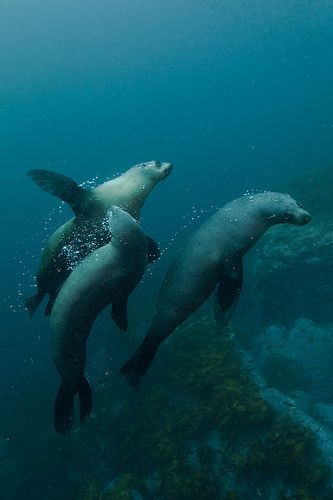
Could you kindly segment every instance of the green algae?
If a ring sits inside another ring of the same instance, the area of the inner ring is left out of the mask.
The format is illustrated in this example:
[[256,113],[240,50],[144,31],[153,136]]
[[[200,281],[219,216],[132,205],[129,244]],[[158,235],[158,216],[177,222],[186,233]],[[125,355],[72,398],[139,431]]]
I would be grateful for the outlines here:
[[103,493],[101,500],[129,500],[133,499],[132,490],[134,486],[138,483],[138,479],[135,475],[128,473],[123,473],[114,480],[110,491]]
[[93,477],[88,479],[82,486],[79,492],[73,496],[73,500],[130,500],[133,498],[132,491],[133,486],[137,484],[138,480],[136,476],[128,473],[124,473],[114,479],[111,486],[110,486],[103,492],[100,482]]
[[318,490],[321,486],[329,477],[329,471],[327,466],[318,459],[314,437],[310,430],[294,422],[287,417],[277,417],[262,439],[255,439],[249,449],[248,458],[245,464],[245,469],[252,472],[254,469],[261,474],[283,478],[289,484],[297,485],[296,489],[306,491],[310,493]]
[[213,429],[218,432],[226,447],[223,457],[224,465],[242,482],[259,475],[282,479],[297,493],[312,494],[328,482],[329,473],[327,467],[317,459],[315,441],[310,431],[284,417],[278,417],[262,398],[258,389],[243,370],[232,340],[225,334],[222,338],[210,323],[201,321],[178,333],[160,353],[161,359],[156,363],[141,392],[139,401],[135,407],[134,416],[119,450],[122,464],[142,477],[154,467],[162,479],[158,494],[161,499],[217,498],[224,494],[237,499],[237,492],[226,492],[218,479],[218,473],[214,472],[214,454],[208,446],[200,445],[195,466],[188,461],[190,441],[198,442]]
[[89,478],[88,480],[84,482],[78,493],[74,495],[73,500],[101,500],[102,496],[101,486],[99,482],[94,478]]

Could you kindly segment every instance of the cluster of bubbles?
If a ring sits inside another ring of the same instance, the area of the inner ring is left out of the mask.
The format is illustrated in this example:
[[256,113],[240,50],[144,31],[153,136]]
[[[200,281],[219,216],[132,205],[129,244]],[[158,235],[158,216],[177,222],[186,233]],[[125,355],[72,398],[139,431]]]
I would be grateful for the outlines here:
[[[36,255],[29,250],[24,250],[20,247],[16,249],[16,253],[13,260],[19,265],[20,271],[20,280],[19,278],[17,293],[15,297],[9,296],[5,297],[4,301],[8,306],[11,311],[16,312],[23,307],[23,297],[29,294],[29,288],[32,295],[36,289],[36,286],[34,273],[37,268],[40,255]],[[30,235],[21,240],[21,245],[25,248],[31,246],[31,242],[41,242],[43,247],[51,234],[58,228],[61,223],[65,222],[64,215],[65,203],[62,202],[48,212],[44,219],[40,220],[39,228],[33,236]],[[75,260],[76,251],[72,248],[64,247],[64,252],[70,269],[72,270],[80,259],[78,254]],[[91,179],[79,184],[86,189],[92,189],[99,184],[99,175]],[[91,243],[91,247],[93,248],[94,243]]]
[[99,185],[100,184],[99,179],[99,175],[96,175],[95,177],[90,180],[86,180],[80,183],[79,186],[85,189],[93,189]]
[[60,252],[60,257],[64,257],[65,263],[66,261],[66,266],[69,271],[73,271],[74,269],[77,265],[80,260],[80,257],[81,253],[78,249],[76,245],[72,244],[68,244],[68,245],[63,246]]
[[71,271],[80,263],[83,258],[91,253],[101,246],[107,243],[111,236],[108,216],[97,222],[85,233],[83,238],[76,238],[70,243],[63,246],[60,253],[60,257],[63,256],[65,260],[67,269]]

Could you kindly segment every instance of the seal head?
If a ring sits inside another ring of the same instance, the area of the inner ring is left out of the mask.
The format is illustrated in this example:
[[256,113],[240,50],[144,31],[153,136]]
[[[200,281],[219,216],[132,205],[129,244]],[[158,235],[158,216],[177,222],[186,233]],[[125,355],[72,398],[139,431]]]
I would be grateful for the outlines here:
[[[311,215],[303,208],[301,204],[294,199],[288,194],[271,192],[269,193],[264,193],[263,199],[264,203],[263,202],[262,212],[265,219],[270,225],[274,225],[283,223],[287,223],[295,225],[304,225],[311,221]],[[270,198],[269,203],[267,199],[267,194]],[[260,199],[260,195],[256,195]]]
[[169,162],[151,161],[147,162],[144,162],[139,164],[132,168],[137,168],[141,169],[147,173],[150,176],[155,179],[157,178],[161,180],[165,179],[171,172],[173,167],[173,164]]

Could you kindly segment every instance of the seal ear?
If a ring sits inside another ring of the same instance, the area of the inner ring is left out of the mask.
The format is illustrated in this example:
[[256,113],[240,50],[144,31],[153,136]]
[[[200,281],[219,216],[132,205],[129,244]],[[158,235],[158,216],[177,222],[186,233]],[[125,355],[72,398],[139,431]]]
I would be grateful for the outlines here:
[[83,199],[87,196],[88,191],[81,187],[74,181],[68,177],[49,170],[39,169],[28,170],[27,174],[40,188],[54,196],[69,204],[76,215],[80,215],[82,212]]
[[236,265],[234,265],[231,271],[223,275],[216,289],[215,296],[215,316],[218,324],[221,329],[225,327],[230,320],[239,298],[243,282],[243,269],[242,260]]

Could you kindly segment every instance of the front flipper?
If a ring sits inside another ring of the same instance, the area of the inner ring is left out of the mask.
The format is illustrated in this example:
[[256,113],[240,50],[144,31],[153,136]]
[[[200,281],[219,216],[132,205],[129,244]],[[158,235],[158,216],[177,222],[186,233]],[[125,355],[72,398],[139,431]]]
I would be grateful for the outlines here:
[[220,328],[224,328],[230,320],[239,298],[243,282],[243,271],[242,260],[237,265],[233,266],[229,272],[224,274],[223,275],[216,289],[215,298],[215,314],[216,320]]
[[147,248],[148,256],[148,263],[152,263],[159,259],[160,255],[160,250],[158,245],[156,241],[146,235]]
[[28,170],[27,174],[40,188],[52,195],[59,198],[70,205],[76,215],[80,215],[82,212],[83,200],[87,197],[88,191],[81,187],[74,181],[68,177],[49,170],[39,169]]
[[28,298],[24,301],[24,306],[25,308],[29,313],[31,319],[32,317],[42,300],[43,300],[45,293],[38,290],[36,294]]
[[58,290],[50,292],[49,295],[49,299],[44,312],[44,315],[47,316],[51,315],[52,309],[55,301],[60,290],[60,286],[58,289]]
[[122,297],[117,299],[117,300],[112,302],[112,315],[111,313],[112,318],[118,327],[125,332],[126,332],[128,326],[127,313],[127,305],[128,297],[126,296],[127,297]]

